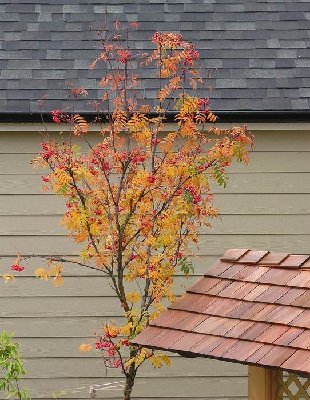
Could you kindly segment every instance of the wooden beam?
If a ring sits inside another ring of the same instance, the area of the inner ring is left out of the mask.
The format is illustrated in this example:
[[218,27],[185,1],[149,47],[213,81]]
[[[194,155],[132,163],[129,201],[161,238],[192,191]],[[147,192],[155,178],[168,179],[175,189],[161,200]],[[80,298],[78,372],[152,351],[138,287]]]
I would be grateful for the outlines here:
[[278,369],[265,368],[261,367],[253,366],[249,366],[248,371],[248,400],[283,400],[278,398],[278,390],[279,384],[282,380],[282,371]]

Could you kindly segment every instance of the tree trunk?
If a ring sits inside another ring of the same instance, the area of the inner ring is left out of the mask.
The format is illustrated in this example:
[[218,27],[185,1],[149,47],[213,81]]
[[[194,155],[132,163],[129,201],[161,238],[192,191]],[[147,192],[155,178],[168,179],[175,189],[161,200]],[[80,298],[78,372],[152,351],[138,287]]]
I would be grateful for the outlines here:
[[129,400],[131,399],[131,395],[134,384],[136,373],[135,368],[131,366],[127,374],[126,375],[126,382],[124,392],[124,400]]

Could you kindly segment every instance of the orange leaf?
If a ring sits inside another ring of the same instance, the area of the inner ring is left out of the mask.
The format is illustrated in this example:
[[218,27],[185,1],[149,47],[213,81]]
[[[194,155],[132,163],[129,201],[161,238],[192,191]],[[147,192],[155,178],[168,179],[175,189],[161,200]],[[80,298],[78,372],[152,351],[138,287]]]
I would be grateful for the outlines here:
[[59,287],[63,285],[64,281],[64,279],[61,275],[57,275],[57,277],[56,275],[53,281],[53,283],[55,287]]
[[79,347],[79,350],[82,352],[88,352],[92,350],[92,345],[90,344],[85,343],[83,345],[82,343]]

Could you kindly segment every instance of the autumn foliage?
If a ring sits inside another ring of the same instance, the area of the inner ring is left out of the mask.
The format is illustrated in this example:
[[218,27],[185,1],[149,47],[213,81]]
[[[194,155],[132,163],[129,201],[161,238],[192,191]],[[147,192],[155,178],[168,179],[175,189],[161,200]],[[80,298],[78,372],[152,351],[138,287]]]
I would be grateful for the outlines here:
[[[180,34],[155,32],[152,39],[154,50],[149,53],[138,53],[130,48],[129,33],[131,27],[123,27],[116,22],[113,34],[106,29],[101,32],[101,52],[90,68],[101,67],[103,75],[99,83],[101,95],[94,105],[97,115],[92,123],[80,115],[62,110],[54,110],[51,115],[56,124],[66,124],[70,132],[68,139],[46,140],[33,162],[36,167],[48,167],[48,172],[43,178],[43,186],[62,197],[66,203],[66,211],[62,220],[70,238],[80,245],[79,257],[72,261],[85,267],[97,269],[109,278],[124,316],[124,322],[118,326],[112,321],[99,328],[95,343],[81,345],[81,351],[88,351],[93,346],[101,352],[107,366],[121,368],[126,377],[125,399],[129,399],[138,368],[147,360],[155,367],[171,363],[167,355],[130,345],[130,340],[145,328],[164,308],[164,304],[175,300],[173,281],[175,274],[190,274],[193,268],[190,257],[199,241],[198,233],[201,226],[210,226],[210,221],[219,215],[213,204],[212,183],[225,186],[227,180],[225,172],[234,160],[248,164],[248,148],[253,142],[245,126],[219,130],[214,124],[217,118],[210,110],[207,97],[195,96],[197,88],[205,86],[198,52],[193,44],[185,41]],[[37,276],[43,279],[52,279],[56,285],[63,284],[62,270],[64,259],[50,258],[47,266],[36,271]],[[156,79],[158,89],[155,104],[145,101],[136,93],[143,93],[139,71],[151,72],[155,69],[155,74],[146,79]],[[71,89],[71,97],[87,96],[86,89]],[[174,125],[164,125],[169,110],[174,110]],[[88,147],[85,152],[78,143],[82,142]],[[98,141],[92,142],[95,134]]]

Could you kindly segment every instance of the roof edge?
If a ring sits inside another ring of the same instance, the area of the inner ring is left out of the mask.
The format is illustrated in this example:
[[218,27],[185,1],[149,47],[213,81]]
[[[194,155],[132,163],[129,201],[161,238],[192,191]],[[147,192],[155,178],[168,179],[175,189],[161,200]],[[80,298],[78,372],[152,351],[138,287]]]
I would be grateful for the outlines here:
[[[255,123],[278,122],[276,123],[291,122],[310,122],[310,110],[299,110],[291,111],[286,111],[213,111],[219,117],[218,122],[225,123]],[[42,116],[45,122],[53,122],[50,113],[43,113],[9,112],[1,113],[0,111],[0,123],[20,123],[24,122],[33,123],[42,122]],[[168,112],[166,115],[166,122],[173,122],[176,112]],[[96,113],[84,112],[80,112],[86,119],[90,119],[93,117],[99,115]]]

